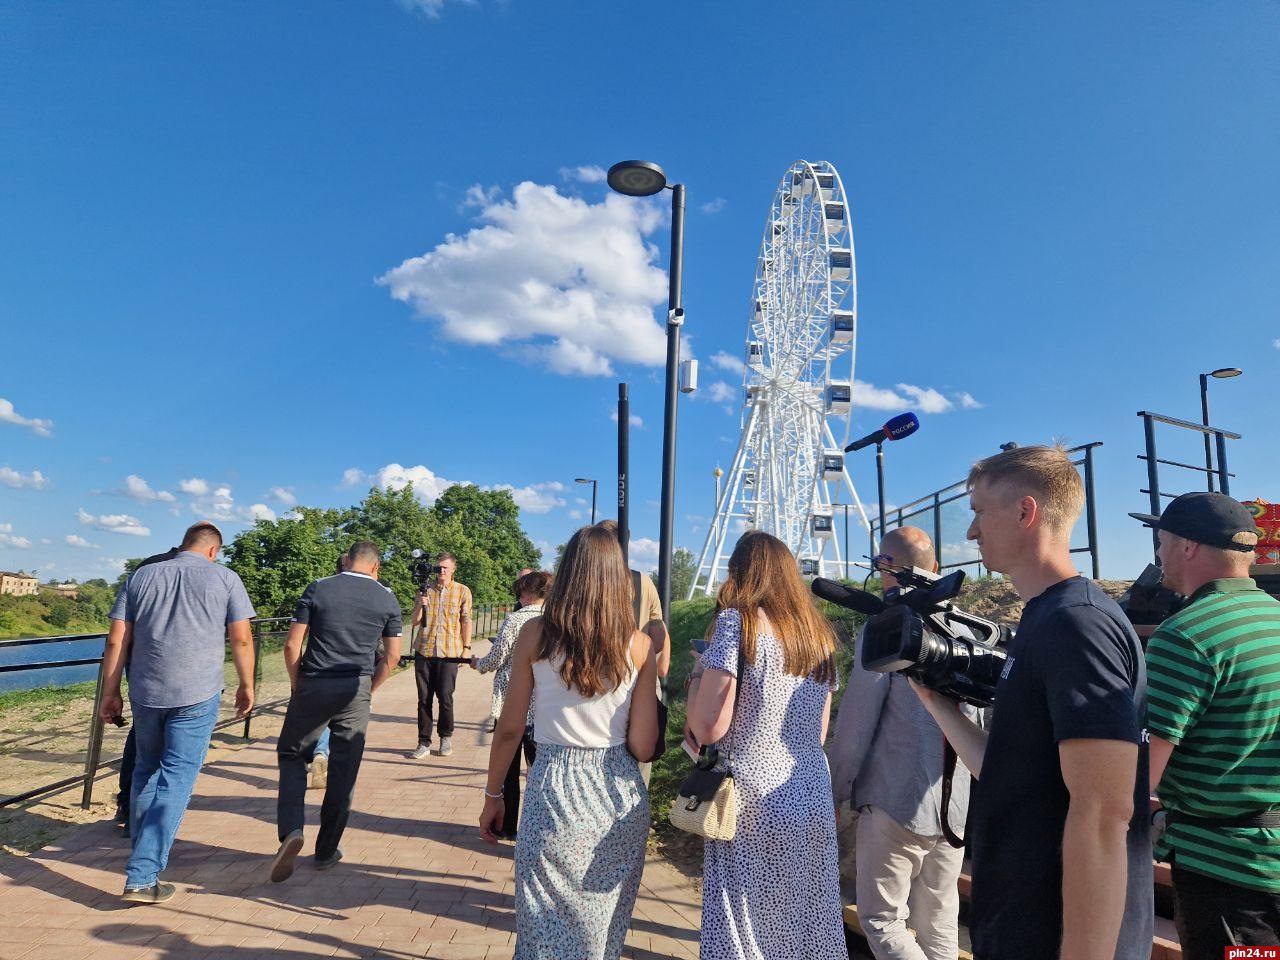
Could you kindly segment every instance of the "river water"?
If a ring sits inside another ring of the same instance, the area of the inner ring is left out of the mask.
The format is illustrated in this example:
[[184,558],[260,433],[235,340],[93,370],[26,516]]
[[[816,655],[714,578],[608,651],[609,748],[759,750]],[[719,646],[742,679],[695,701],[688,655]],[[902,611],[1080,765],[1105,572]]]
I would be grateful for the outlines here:
[[[81,659],[102,656],[105,640],[100,637],[95,639],[12,646],[0,646],[0,665],[39,663],[54,661]],[[25,690],[46,686],[61,686],[96,680],[98,669],[96,664],[76,667],[35,669],[11,672],[0,672],[0,693]]]

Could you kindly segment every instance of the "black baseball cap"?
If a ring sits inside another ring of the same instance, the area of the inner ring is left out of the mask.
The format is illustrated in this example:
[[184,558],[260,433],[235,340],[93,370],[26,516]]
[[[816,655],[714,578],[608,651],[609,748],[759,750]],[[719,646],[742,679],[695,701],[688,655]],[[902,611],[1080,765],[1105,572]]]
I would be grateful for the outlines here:
[[1172,501],[1160,516],[1130,512],[1130,516],[1157,530],[1162,530],[1194,542],[1217,548],[1247,552],[1253,551],[1258,541],[1257,529],[1251,512],[1240,502],[1225,494],[1213,492],[1194,492],[1181,495]]

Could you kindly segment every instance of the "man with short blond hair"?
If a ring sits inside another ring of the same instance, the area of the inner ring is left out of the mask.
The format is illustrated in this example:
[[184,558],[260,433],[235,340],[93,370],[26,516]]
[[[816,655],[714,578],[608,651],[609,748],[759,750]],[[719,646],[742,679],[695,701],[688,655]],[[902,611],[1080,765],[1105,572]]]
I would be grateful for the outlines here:
[[1144,728],[1146,679],[1141,647],[1131,625],[1116,603],[1094,583],[1076,573],[1070,551],[1070,533],[1085,498],[1080,478],[1065,451],[1052,447],[1023,447],[976,463],[968,479],[973,517],[967,538],[977,541],[985,566],[1007,575],[1026,604],[998,685],[989,735],[961,715],[957,703],[918,685],[914,687],[978,782],[971,807],[968,842],[973,871],[970,923],[975,955],[985,960],[1021,960],[1050,957],[1131,960],[1150,956],[1154,919]]
[[436,556],[436,573],[426,587],[419,592],[411,619],[411,628],[419,628],[414,648],[418,703],[418,745],[411,755],[413,759],[425,759],[429,756],[433,721],[433,704],[439,704],[437,731],[440,739],[439,754],[444,757],[452,753],[451,739],[454,728],[453,698],[459,664],[470,661],[472,632],[472,595],[470,589],[454,579],[457,563],[452,553],[442,552]]

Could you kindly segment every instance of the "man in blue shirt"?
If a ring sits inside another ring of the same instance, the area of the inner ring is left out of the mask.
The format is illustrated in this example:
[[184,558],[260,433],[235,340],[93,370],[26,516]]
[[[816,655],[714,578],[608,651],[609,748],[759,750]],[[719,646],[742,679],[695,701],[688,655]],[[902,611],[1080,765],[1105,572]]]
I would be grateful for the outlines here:
[[220,531],[212,523],[202,522],[188,528],[175,558],[139,568],[121,588],[110,614],[112,622],[104,653],[104,679],[100,715],[108,721],[122,712],[121,679],[125,663],[129,662],[129,695],[136,733],[137,755],[131,790],[130,819],[133,848],[128,864],[123,900],[135,903],[159,903],[173,898],[175,886],[159,881],[208,747],[224,684],[225,638],[229,638],[239,685],[235,701],[237,719],[247,715],[254,703],[252,635],[249,622],[255,613],[239,576],[215,562],[223,542]]
[[[856,811],[856,884],[859,921],[876,960],[954,960],[958,950],[958,881],[965,851],[948,843],[942,828],[943,735],[903,675],[868,671],[860,664],[861,634],[829,750],[834,798],[838,807],[849,802]],[[889,531],[880,542],[880,553],[890,565],[937,571],[933,541],[919,528],[903,527]],[[970,775],[963,765],[955,766],[947,823],[958,832],[964,828],[968,808]],[[880,570],[885,589],[899,585],[891,571]],[[977,709],[965,704],[961,709],[970,720],[981,722]]]

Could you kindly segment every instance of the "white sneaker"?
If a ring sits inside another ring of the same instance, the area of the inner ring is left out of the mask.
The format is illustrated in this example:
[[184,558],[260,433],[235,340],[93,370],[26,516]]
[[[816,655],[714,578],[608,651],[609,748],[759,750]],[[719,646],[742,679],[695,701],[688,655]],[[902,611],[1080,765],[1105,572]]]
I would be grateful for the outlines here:
[[320,753],[315,754],[311,765],[310,774],[309,788],[314,789],[322,789],[326,787],[327,781],[327,774],[328,758],[326,754]]
[[442,737],[440,743],[439,756],[449,756],[452,752],[451,737]]
[[430,750],[429,745],[424,745],[420,744],[410,755],[412,759],[421,760],[428,758],[430,755]]

